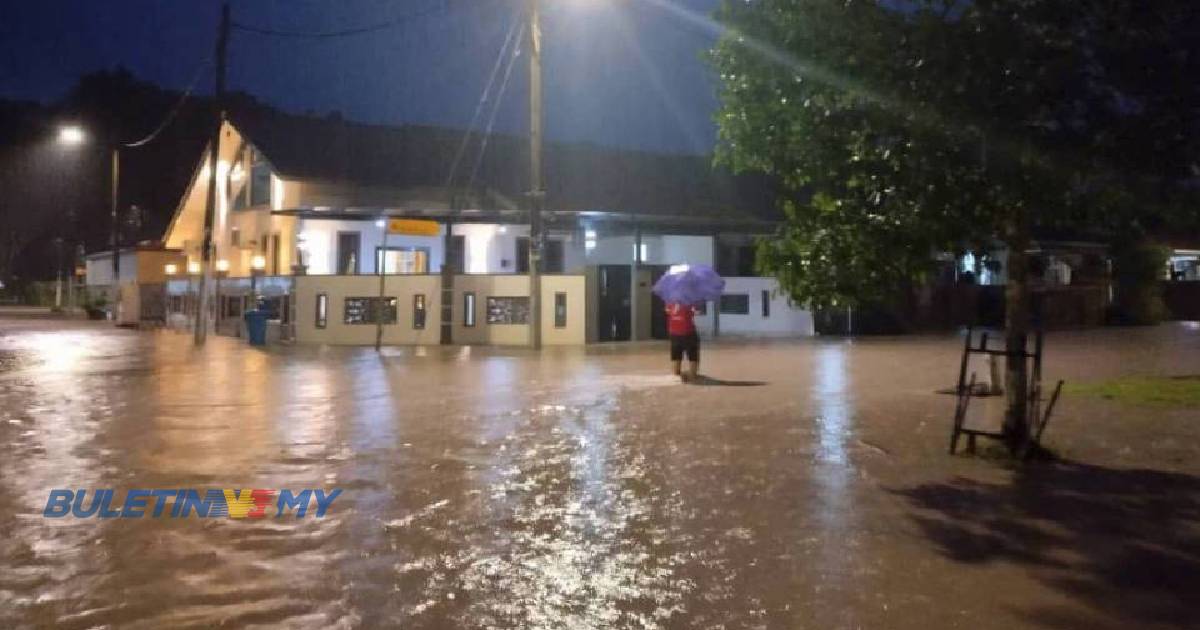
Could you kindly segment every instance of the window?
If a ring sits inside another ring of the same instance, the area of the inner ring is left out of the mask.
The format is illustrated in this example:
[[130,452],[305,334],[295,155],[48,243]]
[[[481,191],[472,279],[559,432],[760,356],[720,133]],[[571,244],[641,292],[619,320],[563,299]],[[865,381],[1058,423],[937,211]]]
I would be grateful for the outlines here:
[[249,187],[250,206],[271,205],[271,170],[270,166],[260,152],[252,148],[250,152],[251,156],[251,169]]
[[316,301],[315,328],[322,329],[326,328],[327,324],[328,298],[326,294],[322,293],[317,295]]
[[761,290],[762,306],[762,317],[766,318],[770,317],[770,290]]
[[737,314],[744,315],[749,314],[749,294],[729,294],[720,296],[719,305],[719,312],[722,314]]
[[463,325],[466,327],[474,327],[476,324],[476,297],[474,292],[464,292],[463,319]]
[[359,263],[361,236],[360,232],[337,232],[337,266],[335,273],[339,275],[355,275],[360,272]]
[[[560,240],[545,239],[543,247],[541,265],[541,272],[546,273],[562,273],[564,269],[564,243]],[[530,239],[526,237],[517,237],[516,242],[516,272],[524,274],[529,272],[529,255]]]
[[240,247],[241,241],[240,234],[240,228],[234,227],[231,232],[230,241],[231,247]]
[[520,325],[529,323],[529,298],[524,296],[520,297],[487,297],[487,324],[515,324]]
[[426,247],[395,247],[389,246],[385,253],[382,247],[377,247],[375,260],[377,273],[381,268],[385,274],[417,274],[428,273],[430,249]]
[[413,297],[413,329],[424,329],[426,325],[426,296],[423,294],[415,294]]
[[447,254],[446,259],[450,265],[453,273],[464,273],[466,269],[466,248],[464,235],[455,235],[451,236],[450,249]]
[[381,316],[383,324],[396,324],[398,299],[394,297],[349,297],[345,299],[344,312],[344,323],[348,325],[378,324]]
[[565,328],[567,324],[567,293],[563,292],[556,292],[554,298],[554,324],[555,328]]

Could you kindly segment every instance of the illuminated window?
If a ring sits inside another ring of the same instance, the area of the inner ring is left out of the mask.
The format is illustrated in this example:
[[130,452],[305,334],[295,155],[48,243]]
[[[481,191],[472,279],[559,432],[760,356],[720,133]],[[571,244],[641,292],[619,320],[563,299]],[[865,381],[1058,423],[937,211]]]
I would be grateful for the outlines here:
[[464,295],[463,325],[466,327],[474,327],[476,324],[476,297],[474,292],[466,292]]
[[556,292],[554,299],[554,324],[555,328],[565,328],[567,324],[567,293],[563,292]]
[[487,297],[487,324],[516,324],[523,325],[529,323],[530,297],[521,296],[517,297]]
[[397,317],[397,297],[346,297],[344,307],[344,323],[348,325],[354,325],[377,324],[381,315],[383,324],[395,324]]
[[323,293],[317,295],[316,304],[316,319],[315,324],[317,329],[322,329],[326,328],[327,324],[328,296]]
[[385,253],[382,247],[376,247],[376,270],[383,269],[384,274],[419,274],[428,273],[430,251],[429,247],[388,247]]
[[424,329],[426,324],[426,299],[424,294],[417,294],[413,296],[413,329]]

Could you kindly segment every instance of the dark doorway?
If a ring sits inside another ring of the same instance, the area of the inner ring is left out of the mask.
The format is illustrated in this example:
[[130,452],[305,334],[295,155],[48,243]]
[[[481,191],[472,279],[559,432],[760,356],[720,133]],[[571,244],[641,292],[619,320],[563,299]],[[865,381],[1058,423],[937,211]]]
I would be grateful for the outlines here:
[[631,267],[624,265],[603,265],[598,267],[598,292],[597,337],[600,342],[630,340],[631,324],[630,310],[631,290]]
[[447,254],[446,258],[454,273],[465,273],[466,266],[465,263],[465,235],[452,235],[450,243],[450,250]]
[[[668,333],[665,309],[665,302],[657,295],[651,291],[651,338],[656,339],[666,339],[669,337]],[[669,270],[669,266],[652,266],[648,265],[644,267],[650,270],[650,287],[652,288],[663,275]]]
[[361,234],[357,232],[337,232],[337,268],[335,272],[338,275],[357,275],[360,271],[359,261],[360,255]]

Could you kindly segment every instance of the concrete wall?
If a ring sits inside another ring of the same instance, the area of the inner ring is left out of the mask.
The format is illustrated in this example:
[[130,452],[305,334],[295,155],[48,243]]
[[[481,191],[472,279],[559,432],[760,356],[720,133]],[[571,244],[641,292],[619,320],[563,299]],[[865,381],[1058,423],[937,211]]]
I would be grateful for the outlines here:
[[[301,276],[295,278],[296,319],[295,326],[297,341],[304,343],[319,343],[335,345],[371,345],[375,343],[376,324],[346,324],[344,318],[346,297],[376,297],[380,295],[380,276]],[[425,345],[438,344],[440,337],[440,277],[436,275],[385,275],[383,295],[397,299],[397,322],[383,325],[383,343],[390,345]],[[426,321],[423,329],[414,328],[414,296],[424,294],[426,309]],[[316,328],[317,295],[327,295],[327,316],[325,328]]]
[[[720,336],[787,337],[812,336],[815,332],[812,311],[791,306],[787,299],[778,289],[778,283],[773,278],[753,277],[726,277],[725,295],[746,294],[749,298],[749,313],[742,315],[720,313]],[[696,318],[697,327],[704,335],[712,335],[715,323],[714,311],[718,308],[718,303],[709,303],[707,314]],[[762,317],[763,290],[768,291],[769,317]]]
[[[131,251],[120,253],[120,274],[122,282],[159,283],[165,281],[165,265],[169,263],[176,264],[181,274],[186,270],[186,259],[180,252],[166,251]],[[86,257],[86,284],[91,286],[112,284],[112,253],[98,253]]]
[[[346,297],[374,297],[379,295],[379,277],[371,275],[355,276],[301,276],[295,278],[296,317],[295,328],[298,342],[338,345],[370,345],[375,343],[376,325],[344,324],[344,307]],[[520,297],[529,295],[529,276],[508,274],[489,275],[465,274],[454,277],[454,302],[452,306],[453,339],[455,344],[504,345],[528,345],[528,325],[487,324],[487,297]],[[386,275],[384,295],[398,299],[398,323],[384,326],[383,343],[390,345],[431,345],[440,343],[441,317],[441,275]],[[553,275],[542,277],[543,295],[542,312],[543,344],[548,345],[579,345],[585,343],[586,327],[585,279],[580,275]],[[426,302],[426,323],[424,329],[413,329],[413,295],[424,294]],[[567,319],[564,328],[555,327],[554,300],[557,292],[567,293]],[[326,295],[328,300],[326,328],[316,328],[317,297],[320,293]],[[475,326],[466,326],[463,309],[467,292],[475,294]]]
[[[108,285],[113,284],[112,261],[111,252],[89,255],[86,259],[86,281],[87,286]],[[132,282],[137,280],[137,261],[135,252],[129,251],[120,253],[120,282]]]

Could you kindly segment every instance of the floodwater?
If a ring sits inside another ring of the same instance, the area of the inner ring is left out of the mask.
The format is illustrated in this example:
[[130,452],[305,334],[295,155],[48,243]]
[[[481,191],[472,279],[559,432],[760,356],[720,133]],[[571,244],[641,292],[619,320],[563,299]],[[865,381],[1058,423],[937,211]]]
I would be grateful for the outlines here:
[[[1015,469],[995,459],[946,455],[953,397],[937,394],[957,377],[959,340],[949,337],[716,344],[705,347],[704,385],[683,386],[666,374],[666,347],[642,344],[545,351],[448,348],[247,348],[234,339],[215,338],[199,352],[182,333],[118,331],[104,324],[9,318],[0,328],[0,627],[601,628],[1176,628],[1200,626],[1200,493],[1197,410],[1132,408],[1105,401],[1064,398],[1045,439],[1064,459]],[[51,488],[193,488],[342,488],[324,518],[46,518],[41,514]],[[1200,326],[1176,323],[1162,327],[1055,334],[1048,339],[1047,379],[1088,380],[1129,373],[1200,375]]]

